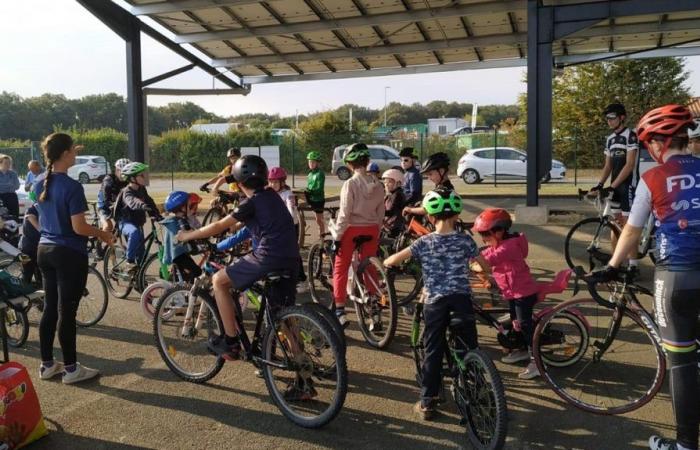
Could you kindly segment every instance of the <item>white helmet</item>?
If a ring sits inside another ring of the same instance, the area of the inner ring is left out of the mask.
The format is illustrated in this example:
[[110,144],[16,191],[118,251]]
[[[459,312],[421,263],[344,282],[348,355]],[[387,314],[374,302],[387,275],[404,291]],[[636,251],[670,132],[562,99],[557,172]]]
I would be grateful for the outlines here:
[[119,170],[120,171],[128,164],[132,162],[127,158],[120,158],[122,159],[118,159],[115,163],[115,169]]
[[390,169],[388,170],[387,170],[383,173],[381,178],[383,179],[387,178],[392,179],[398,184],[402,184],[404,179],[404,175],[400,170],[396,169]]
[[694,130],[693,128],[688,128],[688,135],[689,139],[695,139],[700,138],[700,119],[695,119],[694,122],[695,126]]

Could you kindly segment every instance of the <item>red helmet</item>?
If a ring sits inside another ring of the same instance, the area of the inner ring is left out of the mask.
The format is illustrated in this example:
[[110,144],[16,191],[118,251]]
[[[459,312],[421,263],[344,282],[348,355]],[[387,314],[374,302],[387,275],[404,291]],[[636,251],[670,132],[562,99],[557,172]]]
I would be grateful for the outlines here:
[[188,202],[190,204],[198,204],[202,202],[202,197],[195,193],[189,193]]
[[287,173],[284,168],[278,167],[273,167],[269,172],[268,176],[268,180],[283,180],[287,178]]
[[637,131],[639,139],[647,144],[654,135],[662,135],[667,137],[664,145],[661,151],[657,154],[650,150],[650,154],[657,163],[663,162],[663,156],[666,152],[670,144],[670,138],[676,135],[687,133],[687,128],[694,125],[692,115],[688,109],[684,106],[675,104],[670,104],[652,110],[646,113],[640,120],[637,126]]
[[501,228],[505,230],[509,229],[513,223],[510,215],[506,210],[498,208],[488,208],[476,217],[472,231],[483,232],[491,230],[495,228]]

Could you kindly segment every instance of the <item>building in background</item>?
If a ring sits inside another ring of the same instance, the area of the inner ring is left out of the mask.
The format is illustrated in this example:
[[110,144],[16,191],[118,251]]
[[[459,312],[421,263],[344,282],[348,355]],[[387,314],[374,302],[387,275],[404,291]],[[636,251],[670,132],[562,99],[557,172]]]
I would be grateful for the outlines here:
[[432,119],[428,119],[428,133],[431,135],[436,134],[442,136],[447,136],[456,129],[467,126],[469,124],[466,121],[460,118],[436,118]]

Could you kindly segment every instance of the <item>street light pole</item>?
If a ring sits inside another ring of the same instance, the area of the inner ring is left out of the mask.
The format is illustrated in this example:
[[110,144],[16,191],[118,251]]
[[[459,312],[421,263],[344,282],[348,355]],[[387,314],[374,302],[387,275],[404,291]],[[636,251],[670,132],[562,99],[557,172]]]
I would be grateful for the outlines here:
[[391,88],[389,86],[385,86],[384,89],[384,128],[388,127],[387,126],[387,90]]

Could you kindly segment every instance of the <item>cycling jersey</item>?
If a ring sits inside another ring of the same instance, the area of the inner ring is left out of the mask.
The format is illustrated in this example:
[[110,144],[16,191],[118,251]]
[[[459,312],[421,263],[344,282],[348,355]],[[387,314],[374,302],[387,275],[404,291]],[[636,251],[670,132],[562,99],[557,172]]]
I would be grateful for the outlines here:
[[[229,164],[219,173],[220,178],[221,177],[227,177],[232,174],[232,171],[233,165]],[[229,188],[231,192],[239,192],[240,190],[237,181],[233,181],[229,183]]]
[[673,155],[668,161],[645,172],[637,187],[633,206],[628,222],[635,227],[643,227],[652,210],[657,223],[656,242],[658,251],[657,266],[667,267],[671,270],[700,270],[700,160],[689,155]]
[[611,158],[612,169],[611,174],[611,182],[615,180],[626,164],[628,151],[637,151],[637,156],[633,171],[628,177],[623,184],[628,184],[636,187],[639,176],[639,148],[637,134],[632,130],[626,127],[621,132],[614,132],[606,139],[606,143],[604,153]]

